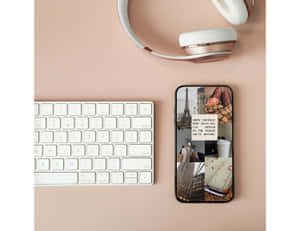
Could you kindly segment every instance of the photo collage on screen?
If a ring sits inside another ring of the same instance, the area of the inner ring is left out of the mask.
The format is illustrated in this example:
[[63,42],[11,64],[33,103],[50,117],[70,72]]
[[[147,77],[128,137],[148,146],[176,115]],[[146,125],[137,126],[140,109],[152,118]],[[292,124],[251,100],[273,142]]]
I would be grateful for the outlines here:
[[176,185],[176,196],[180,201],[189,202],[222,201],[229,201],[232,197],[232,168],[233,164],[232,159],[232,115],[233,111],[232,104],[233,99],[231,89],[227,87],[202,87],[192,86],[184,87],[178,88],[176,95],[177,101],[176,124],[176,158],[177,162]]

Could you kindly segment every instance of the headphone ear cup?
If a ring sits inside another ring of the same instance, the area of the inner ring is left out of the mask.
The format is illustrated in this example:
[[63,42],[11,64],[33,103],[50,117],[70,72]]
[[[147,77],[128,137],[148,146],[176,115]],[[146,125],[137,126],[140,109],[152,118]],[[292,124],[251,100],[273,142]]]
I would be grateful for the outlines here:
[[231,24],[238,25],[246,23],[247,19],[248,19],[250,6],[252,8],[254,4],[254,0],[253,0],[249,3],[246,2],[250,0],[212,0],[213,3],[218,10],[223,16],[226,20],[228,20]]

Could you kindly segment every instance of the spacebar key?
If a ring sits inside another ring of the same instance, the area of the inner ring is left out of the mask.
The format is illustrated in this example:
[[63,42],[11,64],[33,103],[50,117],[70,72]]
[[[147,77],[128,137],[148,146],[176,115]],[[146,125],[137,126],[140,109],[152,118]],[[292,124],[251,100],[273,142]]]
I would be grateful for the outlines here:
[[58,185],[73,184],[77,184],[78,180],[77,177],[77,173],[36,173],[34,174],[35,178],[35,185]]

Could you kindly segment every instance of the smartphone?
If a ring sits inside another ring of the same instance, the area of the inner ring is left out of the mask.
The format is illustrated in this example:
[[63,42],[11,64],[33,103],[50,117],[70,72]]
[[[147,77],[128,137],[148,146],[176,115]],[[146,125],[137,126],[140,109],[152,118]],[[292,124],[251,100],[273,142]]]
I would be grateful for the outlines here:
[[234,177],[233,130],[234,118],[233,113],[234,109],[233,102],[233,91],[228,85],[184,85],[178,87],[175,92],[175,193],[177,201],[188,203],[217,202],[227,202],[232,200],[234,195]]

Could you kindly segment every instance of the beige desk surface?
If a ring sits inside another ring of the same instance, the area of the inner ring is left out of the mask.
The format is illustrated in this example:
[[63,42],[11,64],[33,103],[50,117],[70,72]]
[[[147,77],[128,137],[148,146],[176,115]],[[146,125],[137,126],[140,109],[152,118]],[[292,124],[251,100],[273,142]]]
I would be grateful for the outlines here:
[[[245,25],[237,27],[239,34],[239,42],[231,59],[219,63],[197,64],[185,62],[175,62],[154,58],[136,47],[125,34],[120,25],[117,13],[117,0],[36,0],[36,57],[35,100],[154,100],[156,108],[156,148],[155,152],[156,162],[156,185],[149,187],[99,187],[39,188],[35,189],[35,225],[37,231],[95,231],[101,230],[146,231],[158,230],[261,231],[265,229],[265,0],[259,0],[250,21]],[[174,129],[173,124],[174,91],[177,86],[183,84],[207,84],[210,83],[224,83],[232,86],[235,94],[235,151],[236,197],[232,202],[225,204],[182,204],[176,201],[174,195]],[[157,49],[176,54],[181,54],[177,41],[180,32],[216,27],[226,27],[230,26],[218,13],[209,0],[133,0],[130,9],[133,27],[139,37]]]

